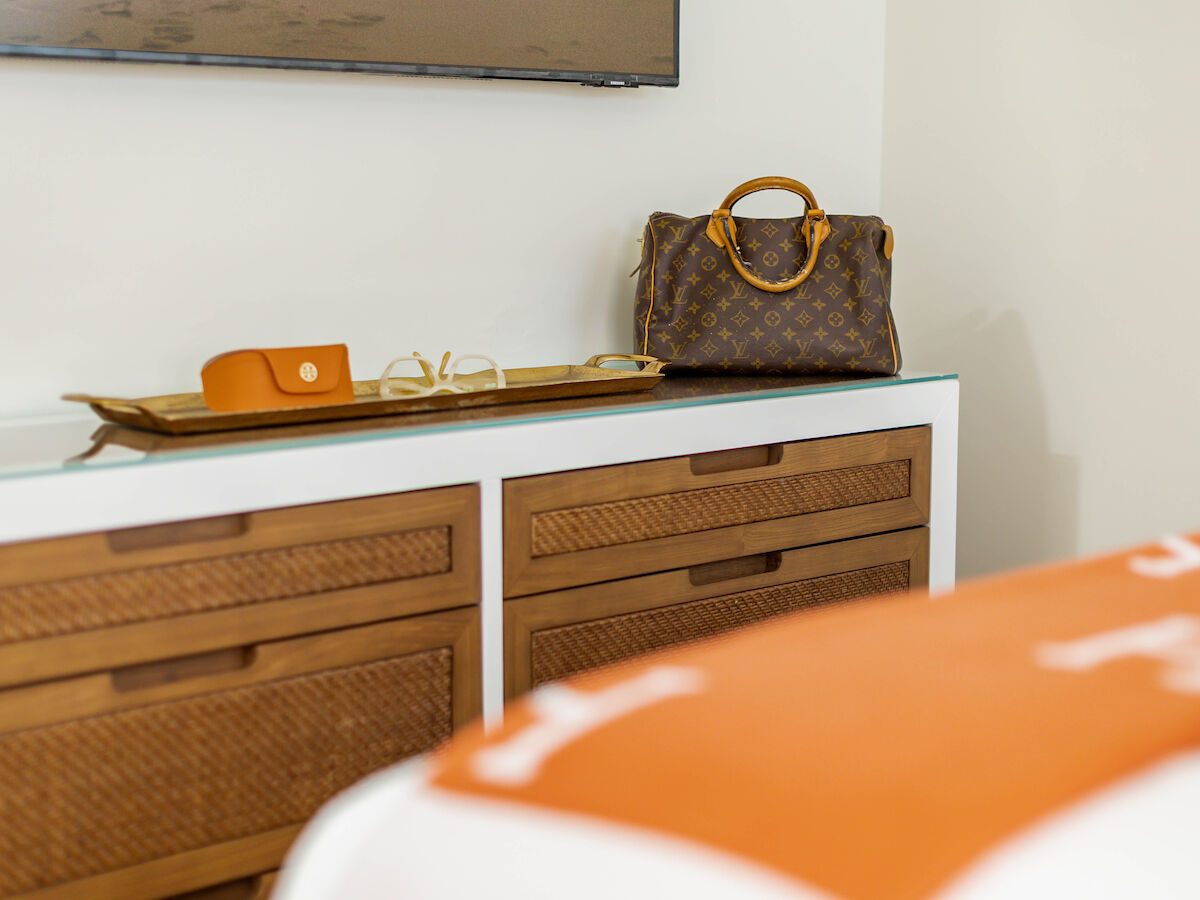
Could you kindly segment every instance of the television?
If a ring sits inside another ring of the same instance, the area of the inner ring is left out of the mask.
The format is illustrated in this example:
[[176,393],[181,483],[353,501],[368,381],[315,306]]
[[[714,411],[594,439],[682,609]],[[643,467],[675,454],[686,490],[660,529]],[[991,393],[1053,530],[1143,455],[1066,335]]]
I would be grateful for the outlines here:
[[676,86],[679,80],[678,45],[679,0],[314,0],[0,0],[0,55],[332,70],[413,75],[552,80],[613,87]]

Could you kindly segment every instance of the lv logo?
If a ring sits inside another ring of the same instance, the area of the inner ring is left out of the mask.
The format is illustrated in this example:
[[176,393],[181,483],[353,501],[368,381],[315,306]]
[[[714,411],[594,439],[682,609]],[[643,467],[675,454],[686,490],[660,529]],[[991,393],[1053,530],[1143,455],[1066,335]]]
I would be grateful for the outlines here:
[[808,359],[812,357],[811,347],[813,342],[810,340],[805,341],[797,341],[797,345],[799,350],[799,357]]
[[732,340],[735,350],[734,358],[739,359],[743,359],[750,358],[746,351],[747,351],[749,341],[747,340],[737,341],[739,340]]
[[745,285],[740,283],[733,284],[733,293],[731,299],[736,300],[744,300],[749,296]]
[[851,239],[860,239],[866,237],[866,230],[868,223],[861,221],[852,221],[851,224],[853,228],[853,234],[851,235]]
[[675,358],[683,358],[685,354],[686,342],[677,343],[671,342],[671,355]]
[[672,231],[674,236],[671,242],[673,244],[682,243],[686,240],[685,235],[686,225],[681,225],[677,226],[673,225],[669,225],[670,230]]
[[854,279],[854,283],[856,291],[855,295],[855,299],[860,299],[869,295],[869,279]]
[[872,339],[860,338],[859,342],[863,349],[863,356],[870,356],[873,352],[878,339]]

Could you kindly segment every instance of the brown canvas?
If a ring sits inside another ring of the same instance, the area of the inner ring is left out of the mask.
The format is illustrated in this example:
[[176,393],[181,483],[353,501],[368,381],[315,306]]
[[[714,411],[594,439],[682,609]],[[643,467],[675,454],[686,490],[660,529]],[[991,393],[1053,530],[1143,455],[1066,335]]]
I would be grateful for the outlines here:
[[[652,213],[645,229],[635,311],[635,340],[640,353],[670,361],[667,373],[684,371],[753,374],[818,374],[823,373],[894,374],[900,370],[901,358],[889,301],[891,274],[891,229],[875,216],[827,215],[817,207],[809,190],[791,179],[771,178],[748,182],[735,190],[715,214],[692,218],[661,212]],[[758,219],[729,216],[729,207],[748,192],[779,187],[805,196],[806,215],[788,219]],[[809,234],[823,228],[828,223],[828,235],[818,242],[815,260],[808,260]],[[770,285],[767,290],[754,285],[739,268],[753,280]]]

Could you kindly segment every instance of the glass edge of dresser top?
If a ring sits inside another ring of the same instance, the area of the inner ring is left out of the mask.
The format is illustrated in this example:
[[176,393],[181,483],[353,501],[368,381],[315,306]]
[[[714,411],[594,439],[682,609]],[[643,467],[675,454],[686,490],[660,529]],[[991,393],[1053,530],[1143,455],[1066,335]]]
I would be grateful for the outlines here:
[[832,393],[927,382],[957,380],[957,373],[904,372],[896,376],[851,378],[773,377],[722,378],[686,377],[665,378],[651,391],[499,405],[462,410],[449,410],[376,418],[365,418],[174,437],[105,423],[93,416],[47,418],[43,421],[24,420],[19,424],[0,423],[0,480],[170,461],[339,444],[530,423],[618,415],[804,395]]

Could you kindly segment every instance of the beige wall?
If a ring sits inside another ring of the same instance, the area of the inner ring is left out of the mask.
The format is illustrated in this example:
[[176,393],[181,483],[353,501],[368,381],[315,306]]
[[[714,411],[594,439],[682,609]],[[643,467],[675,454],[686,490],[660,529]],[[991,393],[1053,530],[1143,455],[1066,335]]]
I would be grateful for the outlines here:
[[[810,182],[831,210],[869,212],[878,207],[882,118],[884,0],[840,4],[771,0],[750,4],[684,0],[681,88],[610,91],[566,85],[0,59],[0,416],[62,410],[58,395],[72,389],[126,396],[197,389],[200,365],[212,354],[235,347],[344,341],[350,345],[355,378],[373,378],[391,357],[417,350],[491,353],[505,366],[560,363],[631,346],[635,238],[654,209],[701,215],[739,181],[764,174],[789,174]],[[812,90],[822,72],[837,72],[837,90]]]
[[1200,57],[1193,46],[1200,29],[1200,6],[1180,0],[1142,2],[1031,0],[986,4],[933,0],[892,0],[887,11],[883,208],[897,232],[894,306],[908,362],[962,373],[959,565],[963,575],[1103,549],[1175,530],[1200,528],[1200,301],[1195,261],[1200,242],[1200,192],[1196,160],[1200,145]]

